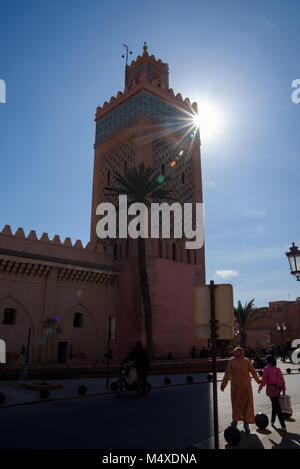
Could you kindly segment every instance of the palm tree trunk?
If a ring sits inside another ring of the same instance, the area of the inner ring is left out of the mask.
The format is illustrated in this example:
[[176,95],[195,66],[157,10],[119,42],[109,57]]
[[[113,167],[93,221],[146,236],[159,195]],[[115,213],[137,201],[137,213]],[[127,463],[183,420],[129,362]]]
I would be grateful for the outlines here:
[[241,331],[241,339],[240,346],[243,348],[245,348],[247,335],[246,334],[244,331]]
[[144,309],[145,331],[146,332],[147,348],[149,355],[152,360],[153,357],[153,347],[152,324],[152,317],[151,300],[149,288],[148,277],[146,263],[145,243],[145,239],[139,236],[138,241],[138,257],[139,271],[141,292],[143,301]]

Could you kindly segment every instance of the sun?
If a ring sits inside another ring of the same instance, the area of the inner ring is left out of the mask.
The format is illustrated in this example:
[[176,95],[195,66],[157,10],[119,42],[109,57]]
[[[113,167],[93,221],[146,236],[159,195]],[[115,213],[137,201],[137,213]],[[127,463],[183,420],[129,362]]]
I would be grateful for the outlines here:
[[202,99],[198,101],[198,114],[193,119],[194,123],[200,130],[200,134],[201,140],[206,141],[215,139],[223,132],[224,128],[224,118],[222,110],[220,106],[215,102],[211,100]]

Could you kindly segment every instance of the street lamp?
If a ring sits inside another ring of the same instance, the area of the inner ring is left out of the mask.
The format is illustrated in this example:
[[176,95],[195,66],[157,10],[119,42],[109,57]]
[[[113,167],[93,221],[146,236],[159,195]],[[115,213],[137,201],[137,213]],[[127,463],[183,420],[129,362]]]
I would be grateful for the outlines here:
[[277,323],[276,326],[277,327],[277,331],[281,331],[282,343],[283,346],[283,332],[287,330],[285,329],[287,328],[285,323]]
[[290,266],[291,274],[296,276],[297,281],[300,281],[300,251],[299,251],[297,246],[295,246],[294,242],[293,242],[289,252],[285,253],[288,258]]

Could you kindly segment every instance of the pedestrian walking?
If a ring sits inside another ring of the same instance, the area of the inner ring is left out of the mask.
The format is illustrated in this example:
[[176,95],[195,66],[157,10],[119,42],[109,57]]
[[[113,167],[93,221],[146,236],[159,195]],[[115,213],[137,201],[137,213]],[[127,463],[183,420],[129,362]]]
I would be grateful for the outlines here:
[[272,406],[271,423],[272,427],[275,427],[275,420],[277,416],[281,425],[281,429],[283,433],[287,432],[284,418],[280,406],[279,398],[281,390],[285,395],[286,388],[285,381],[280,368],[276,366],[276,361],[273,355],[268,355],[266,358],[267,365],[264,369],[261,383],[258,389],[259,394],[263,387],[266,386],[266,395],[270,398]]
[[191,356],[194,360],[196,357],[196,351],[198,350],[195,345],[194,345],[191,350]]
[[237,427],[238,421],[243,421],[243,426],[246,433],[250,433],[249,424],[254,424],[254,414],[253,395],[251,383],[251,375],[259,385],[261,382],[252,364],[249,359],[244,357],[244,350],[240,347],[236,347],[233,352],[233,356],[227,365],[224,377],[221,384],[221,391],[224,391],[230,379],[231,382],[231,392],[232,414],[232,426]]

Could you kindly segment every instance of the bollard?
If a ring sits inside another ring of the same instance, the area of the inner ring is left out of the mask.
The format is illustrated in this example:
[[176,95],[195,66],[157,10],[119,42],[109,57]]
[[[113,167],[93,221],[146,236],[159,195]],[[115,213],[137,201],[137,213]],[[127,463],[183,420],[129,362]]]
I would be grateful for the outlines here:
[[78,388],[78,393],[79,395],[83,395],[86,394],[87,390],[86,386],[84,385],[80,385]]
[[46,389],[42,389],[40,392],[40,398],[43,399],[48,399],[50,395],[49,391]]
[[259,413],[255,415],[255,423],[259,429],[264,429],[268,426],[269,422],[269,420],[266,414],[262,413]]
[[230,426],[226,428],[224,432],[224,437],[227,443],[232,446],[237,446],[239,443],[241,439],[241,435],[239,430],[236,428],[232,426]]

